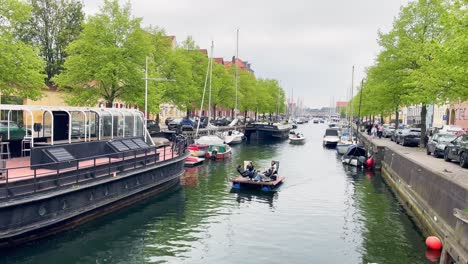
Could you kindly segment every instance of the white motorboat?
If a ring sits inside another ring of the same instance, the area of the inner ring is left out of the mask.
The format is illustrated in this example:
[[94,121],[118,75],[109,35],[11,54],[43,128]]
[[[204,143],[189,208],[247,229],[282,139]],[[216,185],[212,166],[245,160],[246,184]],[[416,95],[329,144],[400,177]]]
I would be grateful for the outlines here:
[[289,134],[289,137],[290,143],[301,143],[305,142],[305,136],[301,133],[297,133],[293,134]]
[[334,128],[329,128],[328,130],[327,128],[323,139],[323,146],[334,147],[340,142],[339,133],[338,129]]
[[336,149],[338,154],[343,155],[347,152],[348,148],[354,144],[350,141],[346,141],[344,142],[342,141],[340,142],[336,145]]
[[223,134],[224,142],[231,145],[234,144],[239,144],[243,141],[244,137],[244,135],[243,133],[236,130],[232,130],[234,131],[228,131]]
[[337,144],[336,149],[338,154],[343,155],[348,151],[348,149],[353,143],[348,132],[344,132],[341,137],[340,142]]

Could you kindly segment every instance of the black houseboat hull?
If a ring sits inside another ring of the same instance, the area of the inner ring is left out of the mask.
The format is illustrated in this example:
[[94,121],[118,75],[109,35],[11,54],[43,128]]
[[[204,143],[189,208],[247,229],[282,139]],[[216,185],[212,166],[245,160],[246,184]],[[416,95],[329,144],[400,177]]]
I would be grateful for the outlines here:
[[107,177],[81,185],[77,185],[72,188],[60,189],[42,194],[14,199],[0,205],[0,247],[8,247],[45,237],[74,227],[96,218],[132,204],[145,198],[171,190],[179,186],[180,178],[184,172],[184,161],[188,154],[184,154],[172,159],[153,164],[149,166],[123,172],[113,177]]
[[276,125],[270,124],[250,124],[252,125],[247,125],[245,129],[245,136],[249,139],[288,139],[291,128],[290,126],[284,126],[280,127]]

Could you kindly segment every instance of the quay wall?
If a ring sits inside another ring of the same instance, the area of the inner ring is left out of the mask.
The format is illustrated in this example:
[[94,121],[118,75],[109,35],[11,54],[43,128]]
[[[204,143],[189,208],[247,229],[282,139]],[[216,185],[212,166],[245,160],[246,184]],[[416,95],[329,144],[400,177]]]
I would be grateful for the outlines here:
[[468,189],[437,171],[433,170],[428,166],[407,157],[398,151],[388,147],[378,145],[373,142],[363,135],[360,135],[360,140],[374,157],[375,161],[376,169],[381,169],[383,178],[391,188],[403,206],[412,217],[425,236],[435,235],[442,239],[444,247],[440,263],[446,263],[447,260],[453,260],[457,263],[468,263],[468,244],[464,242],[468,241],[467,213],[462,211],[468,207]]
[[120,173],[115,176],[65,189],[30,197],[25,197],[9,201],[0,205],[0,247],[7,247],[22,243],[56,233],[83,223],[90,220],[129,205],[156,193],[162,192],[177,186],[184,169],[184,162],[186,155],[182,155],[176,158],[158,163],[147,167]]

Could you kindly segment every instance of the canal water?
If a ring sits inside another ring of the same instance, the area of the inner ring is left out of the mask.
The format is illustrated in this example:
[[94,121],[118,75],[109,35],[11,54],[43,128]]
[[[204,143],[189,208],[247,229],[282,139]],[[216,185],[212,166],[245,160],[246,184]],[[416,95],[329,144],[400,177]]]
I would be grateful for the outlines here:
[[[186,169],[181,188],[169,194],[142,202],[129,208],[91,222],[73,230],[53,237],[9,250],[0,254],[0,263],[243,263],[428,263],[424,239],[378,174],[342,165],[335,151],[321,147],[321,139],[326,126],[322,124],[304,124],[297,129],[307,136],[306,145],[292,145],[287,142],[253,142],[233,147],[233,157],[224,161],[208,161],[204,167]],[[232,192],[228,178],[236,176],[235,166],[251,159],[258,168],[267,167],[271,160],[280,160],[280,174],[286,177],[286,181],[277,192],[270,193],[247,191]]]

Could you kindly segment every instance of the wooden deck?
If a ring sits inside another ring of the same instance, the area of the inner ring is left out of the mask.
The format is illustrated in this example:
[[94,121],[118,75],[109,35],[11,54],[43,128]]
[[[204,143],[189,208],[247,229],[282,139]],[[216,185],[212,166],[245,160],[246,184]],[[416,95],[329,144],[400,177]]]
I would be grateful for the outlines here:
[[257,181],[251,180],[247,177],[238,176],[238,177],[230,179],[231,182],[236,183],[248,185],[252,185],[253,186],[258,185],[259,187],[264,186],[269,186],[274,187],[281,183],[286,178],[284,177],[278,177],[276,181]]
[[[8,182],[13,182],[30,179],[34,178],[34,170],[30,166],[30,157],[18,157],[6,161],[6,168],[8,171]],[[105,157],[101,158],[96,158],[96,162],[94,165],[94,159],[84,160],[80,161],[78,167],[81,169],[93,167],[95,165],[101,165],[118,162],[123,160],[120,158],[110,158]],[[177,152],[173,153],[170,146],[166,147],[157,149],[157,153],[159,153],[159,158],[158,162],[170,159],[178,156]],[[36,177],[43,177],[57,174],[57,170],[47,169],[39,168],[41,169],[36,169]],[[60,169],[59,173],[71,171],[76,170],[76,167],[72,167],[70,168]],[[1,179],[0,177],[0,183],[6,183],[6,178]],[[136,157],[142,157],[146,154],[140,154]],[[149,155],[154,153],[154,151],[146,153]],[[130,160],[134,157],[126,157],[126,159]]]

